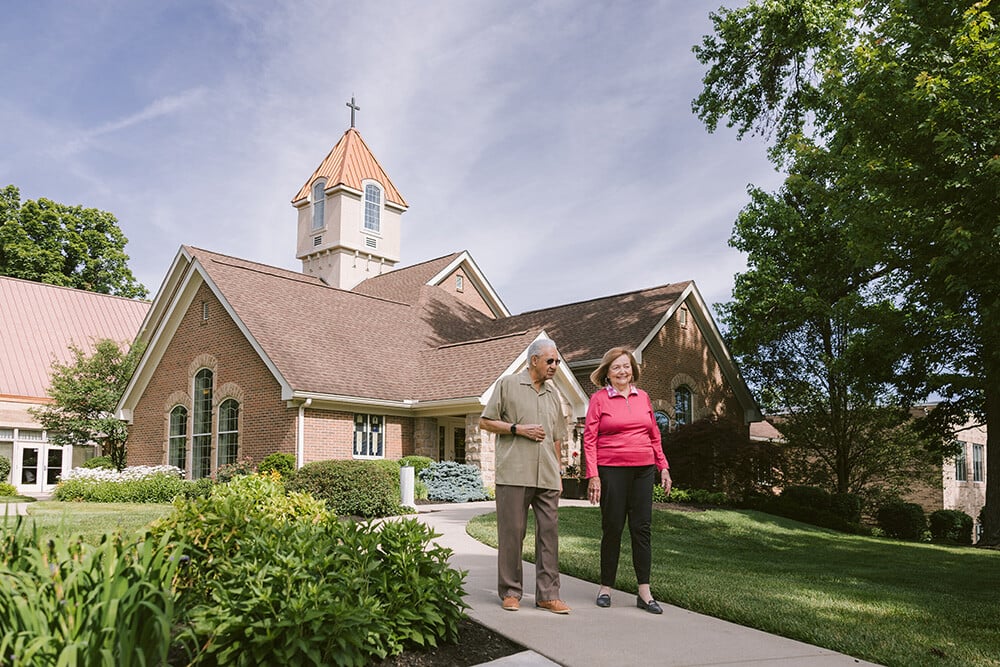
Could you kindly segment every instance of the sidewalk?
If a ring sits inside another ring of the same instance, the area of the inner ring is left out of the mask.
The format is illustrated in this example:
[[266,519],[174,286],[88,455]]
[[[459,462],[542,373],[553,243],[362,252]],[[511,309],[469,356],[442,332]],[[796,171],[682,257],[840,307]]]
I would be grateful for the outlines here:
[[[593,604],[598,585],[561,574],[561,598],[574,609],[570,615],[558,615],[534,608],[534,566],[524,562],[525,595],[519,612],[503,611],[496,593],[496,551],[472,539],[464,530],[470,518],[496,509],[492,502],[418,506],[420,520],[442,535],[435,541],[453,550],[452,566],[468,571],[465,584],[469,616],[481,624],[527,647],[528,651],[487,664],[499,666],[540,666],[590,667],[594,665],[648,664],[682,666],[740,665],[798,667],[829,667],[873,665],[849,656],[663,604],[664,614],[656,616],[635,607],[635,595],[616,590],[612,592],[613,606],[604,610]],[[588,506],[586,501],[564,501],[560,504]]]

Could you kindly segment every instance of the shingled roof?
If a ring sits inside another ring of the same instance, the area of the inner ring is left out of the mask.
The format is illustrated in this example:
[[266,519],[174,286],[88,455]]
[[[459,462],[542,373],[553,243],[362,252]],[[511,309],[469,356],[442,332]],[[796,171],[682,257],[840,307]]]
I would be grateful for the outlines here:
[[141,301],[7,277],[0,277],[0,349],[0,395],[27,399],[46,400],[53,363],[66,364],[73,360],[70,344],[90,354],[98,340],[109,339],[121,344],[129,344],[136,335],[150,306],[149,301]]
[[453,253],[448,255],[406,267],[399,268],[364,280],[351,290],[355,292],[390,299],[407,303],[415,302],[420,296],[421,288],[453,261],[462,253]]

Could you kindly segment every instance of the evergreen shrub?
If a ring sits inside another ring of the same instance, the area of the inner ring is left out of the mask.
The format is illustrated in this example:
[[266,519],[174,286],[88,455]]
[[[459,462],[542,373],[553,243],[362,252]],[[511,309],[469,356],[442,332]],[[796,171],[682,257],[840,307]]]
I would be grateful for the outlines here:
[[972,534],[974,522],[971,516],[960,510],[942,510],[933,511],[929,517],[929,526],[932,537],[936,540],[951,542],[959,544],[972,544]]
[[790,486],[783,489],[780,495],[786,502],[818,510],[831,510],[831,496],[827,491],[819,487],[811,486]]
[[927,523],[924,510],[920,505],[897,500],[888,502],[878,509],[876,513],[876,518],[878,525],[888,537],[913,540],[920,539],[927,528]]
[[217,470],[215,476],[215,480],[219,483],[227,483],[238,477],[240,477],[254,474],[255,470],[251,459],[248,457],[242,460],[220,466]]
[[262,474],[274,471],[278,472],[281,477],[286,478],[293,474],[295,471],[296,460],[294,455],[289,453],[273,453],[268,455],[262,460],[258,466],[258,472]]
[[469,464],[463,464],[451,461],[433,463],[420,472],[420,478],[427,486],[429,499],[434,501],[453,502],[460,502],[479,501],[488,499],[488,495],[483,485],[480,471],[476,466]]
[[324,499],[338,514],[365,517],[381,517],[395,515],[405,512],[400,505],[399,468],[395,461],[327,460],[309,463],[297,470],[286,482],[288,490],[308,493],[319,499]]
[[11,497],[19,495],[15,486],[6,482],[0,482],[0,497]]
[[849,493],[836,493],[830,495],[830,510],[850,523],[855,524],[860,524],[863,504],[863,501],[860,495]]
[[89,469],[116,469],[114,464],[109,456],[97,456],[86,460],[81,465],[82,468]]
[[410,466],[414,468],[414,473],[415,477],[418,477],[420,472],[430,466],[435,461],[429,457],[412,455],[404,457],[399,460],[400,467],[405,466]]
[[779,496],[759,496],[748,500],[747,506],[751,509],[842,532],[854,534],[868,534],[868,530],[859,523],[850,521],[830,509],[819,509],[794,502],[788,497],[783,494]]
[[11,460],[4,456],[0,456],[0,482],[8,482],[11,469]]

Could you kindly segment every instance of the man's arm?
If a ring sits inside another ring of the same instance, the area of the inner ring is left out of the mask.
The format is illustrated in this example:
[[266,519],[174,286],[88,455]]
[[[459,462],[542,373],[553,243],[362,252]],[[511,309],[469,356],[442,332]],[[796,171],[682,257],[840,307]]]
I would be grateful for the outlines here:
[[509,422],[498,420],[493,420],[481,417],[479,424],[480,429],[499,434],[507,433],[511,433],[511,427],[516,425],[516,435],[538,442],[544,441],[545,435],[544,428],[538,424],[513,424]]

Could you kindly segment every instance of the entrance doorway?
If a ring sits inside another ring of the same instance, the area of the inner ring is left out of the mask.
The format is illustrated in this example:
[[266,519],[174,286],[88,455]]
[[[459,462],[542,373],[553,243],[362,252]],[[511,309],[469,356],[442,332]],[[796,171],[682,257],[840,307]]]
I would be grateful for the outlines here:
[[439,461],[454,461],[460,463],[466,463],[466,436],[465,421],[458,419],[439,419]]
[[28,444],[16,443],[15,447],[12,474],[12,478],[20,493],[47,493],[53,491],[60,477],[66,468],[65,459],[66,452],[63,447],[47,443],[36,443]]

